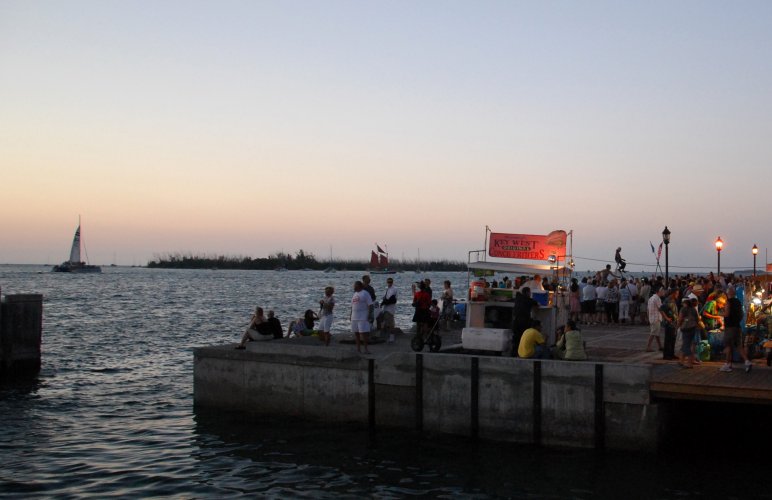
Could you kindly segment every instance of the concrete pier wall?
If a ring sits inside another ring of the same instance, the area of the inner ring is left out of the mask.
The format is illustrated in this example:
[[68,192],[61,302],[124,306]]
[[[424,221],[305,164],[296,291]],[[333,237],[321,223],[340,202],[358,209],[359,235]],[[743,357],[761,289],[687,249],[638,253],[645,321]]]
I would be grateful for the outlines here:
[[5,378],[20,376],[36,375],[40,370],[41,362],[42,318],[42,294],[16,294],[4,296],[0,301],[0,377]]
[[256,350],[237,351],[229,347],[207,347],[195,349],[194,396],[196,405],[244,410],[260,414],[288,415],[382,427],[398,427],[503,441],[592,448],[655,450],[657,442],[657,408],[649,399],[650,366],[520,359],[446,354],[393,353],[378,359],[363,358],[349,351],[265,343]]

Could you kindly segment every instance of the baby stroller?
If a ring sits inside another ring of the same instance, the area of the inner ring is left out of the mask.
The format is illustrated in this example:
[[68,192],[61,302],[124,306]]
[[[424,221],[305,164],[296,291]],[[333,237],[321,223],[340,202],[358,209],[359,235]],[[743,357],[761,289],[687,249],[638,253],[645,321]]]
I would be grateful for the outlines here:
[[442,342],[441,336],[439,334],[436,330],[440,320],[441,319],[437,318],[431,328],[423,334],[419,333],[416,333],[411,340],[411,348],[416,352],[422,351],[425,345],[428,345],[430,352],[439,352]]

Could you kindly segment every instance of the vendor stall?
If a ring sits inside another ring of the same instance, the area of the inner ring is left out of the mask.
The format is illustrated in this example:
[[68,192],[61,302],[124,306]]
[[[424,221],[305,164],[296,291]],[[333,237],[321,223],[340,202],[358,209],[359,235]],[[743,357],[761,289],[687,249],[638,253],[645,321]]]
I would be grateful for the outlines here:
[[[469,283],[469,290],[466,314],[466,325],[462,332],[462,345],[464,349],[495,351],[508,355],[512,352],[514,300],[518,290],[514,288],[495,288],[490,286],[486,278],[493,278],[497,275],[514,279],[518,276],[533,276],[537,274],[543,277],[565,278],[571,269],[558,265],[558,258],[565,259],[565,232],[561,231],[563,237],[562,242],[552,234],[551,247],[537,248],[539,242],[534,243],[534,238],[548,238],[525,235],[506,235],[507,241],[518,240],[519,245],[501,245],[502,237],[499,233],[491,233],[491,256],[502,257],[496,248],[524,247],[524,240],[531,244],[526,255],[541,256],[548,250],[547,256],[556,258],[549,264],[533,264],[480,260],[472,258],[473,254],[480,255],[477,251],[470,252],[470,258],[468,263]],[[548,346],[556,343],[555,332],[558,325],[565,322],[567,313],[567,295],[562,292],[532,290],[532,297],[541,305],[531,318],[541,321],[541,332]],[[531,258],[517,253],[515,256],[525,259]],[[498,238],[498,247],[494,247],[494,237]],[[511,253],[503,256],[506,259]],[[541,260],[534,257],[530,260]]]

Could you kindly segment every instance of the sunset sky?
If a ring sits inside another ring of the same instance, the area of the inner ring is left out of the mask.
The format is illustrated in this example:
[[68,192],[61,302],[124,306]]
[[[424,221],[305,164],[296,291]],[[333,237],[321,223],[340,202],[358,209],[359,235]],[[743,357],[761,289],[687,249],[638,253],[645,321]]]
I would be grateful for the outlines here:
[[320,257],[367,258],[375,243],[387,246],[393,257],[466,260],[468,250],[482,248],[486,225],[497,232],[545,235],[555,229],[573,230],[573,250],[578,270],[599,269],[619,245],[630,263],[654,264],[649,241],[657,245],[666,224],[671,229],[670,266],[715,267],[715,237],[725,240],[721,269],[752,267],[751,246],[760,246],[759,266],[771,244],[768,217],[772,175],[772,1],[660,1],[640,2],[514,1],[55,1],[3,0],[0,11],[0,263],[58,263],[66,259],[80,214],[90,263],[145,264],[157,255],[176,252],[257,257],[303,249]]

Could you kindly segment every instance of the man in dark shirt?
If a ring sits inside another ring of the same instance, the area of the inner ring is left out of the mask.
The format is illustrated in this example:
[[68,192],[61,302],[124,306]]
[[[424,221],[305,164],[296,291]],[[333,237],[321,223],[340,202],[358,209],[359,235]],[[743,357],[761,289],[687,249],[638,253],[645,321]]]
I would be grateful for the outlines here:
[[726,290],[727,298],[727,305],[724,310],[724,323],[725,327],[724,336],[724,342],[725,346],[724,351],[726,355],[726,363],[719,370],[723,372],[731,372],[734,350],[739,349],[740,354],[744,362],[746,372],[751,372],[752,364],[747,355],[745,347],[742,343],[740,326],[743,318],[742,303],[736,297],[735,287],[731,286]]
[[538,310],[539,305],[531,296],[531,291],[529,287],[522,287],[515,297],[514,303],[513,320],[513,334],[512,347],[513,345],[512,355],[515,356],[523,334],[526,329],[531,327],[532,317],[532,312]]
[[376,301],[376,294],[373,287],[371,285],[371,279],[369,275],[364,275],[362,278],[363,288],[371,297],[373,303],[369,306],[368,311],[368,320],[371,324],[371,328],[374,321],[375,320],[374,309]]
[[275,317],[273,310],[268,310],[268,318],[266,323],[268,326],[268,330],[273,336],[273,338],[278,339],[283,337],[283,329],[281,323],[279,319]]

